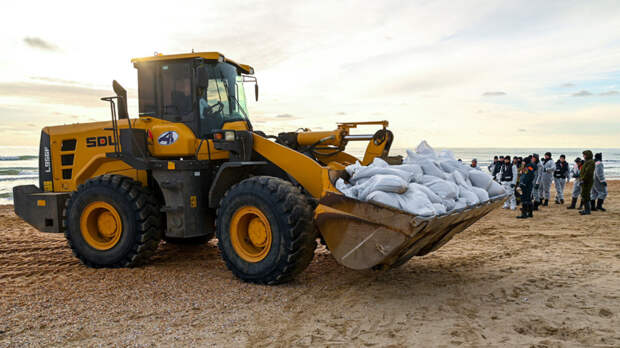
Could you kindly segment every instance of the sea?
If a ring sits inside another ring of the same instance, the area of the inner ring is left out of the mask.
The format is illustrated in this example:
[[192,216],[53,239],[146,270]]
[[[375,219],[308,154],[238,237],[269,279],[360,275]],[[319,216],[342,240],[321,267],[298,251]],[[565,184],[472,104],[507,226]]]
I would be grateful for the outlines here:
[[[31,184],[38,185],[38,147],[0,146],[0,204],[13,204],[12,190],[13,186]],[[561,154],[565,155],[568,162],[572,164],[576,157],[581,157],[584,149],[572,148],[556,148],[552,149],[532,148],[435,148],[436,151],[449,150],[454,153],[455,158],[460,159],[465,163],[470,163],[473,158],[477,158],[479,166],[486,168],[495,155],[526,156],[533,153],[543,154],[548,151],[552,153],[552,159],[557,160]],[[602,152],[606,178],[611,179],[620,179],[620,148],[591,148],[593,153]],[[406,156],[406,148],[394,148],[390,151],[390,155],[401,155]],[[351,149],[350,153],[358,157],[362,157],[364,149],[357,147]]]

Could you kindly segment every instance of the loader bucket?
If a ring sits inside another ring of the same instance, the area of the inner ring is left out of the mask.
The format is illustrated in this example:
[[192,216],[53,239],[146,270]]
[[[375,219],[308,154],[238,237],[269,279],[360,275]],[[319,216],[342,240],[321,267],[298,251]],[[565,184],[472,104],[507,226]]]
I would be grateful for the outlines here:
[[315,212],[315,221],[332,254],[340,264],[352,269],[387,268],[400,266],[414,256],[421,256],[438,249],[451,239],[454,235],[464,230],[504,202],[508,195],[494,197],[487,202],[442,215],[427,217],[418,216],[381,204],[359,201],[334,192],[329,192],[320,200]]

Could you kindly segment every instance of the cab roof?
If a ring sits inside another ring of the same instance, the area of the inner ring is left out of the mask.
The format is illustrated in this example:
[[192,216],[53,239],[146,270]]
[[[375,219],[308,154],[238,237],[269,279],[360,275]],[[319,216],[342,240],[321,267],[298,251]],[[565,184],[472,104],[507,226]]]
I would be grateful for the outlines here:
[[247,74],[254,74],[254,70],[251,66],[237,63],[231,59],[227,58],[222,54],[218,52],[191,52],[193,53],[172,54],[168,55],[164,55],[160,53],[153,56],[138,58],[134,58],[130,61],[135,64],[144,62],[163,61],[178,60],[187,59],[202,58],[206,60],[215,60],[228,63],[234,65],[244,73]]

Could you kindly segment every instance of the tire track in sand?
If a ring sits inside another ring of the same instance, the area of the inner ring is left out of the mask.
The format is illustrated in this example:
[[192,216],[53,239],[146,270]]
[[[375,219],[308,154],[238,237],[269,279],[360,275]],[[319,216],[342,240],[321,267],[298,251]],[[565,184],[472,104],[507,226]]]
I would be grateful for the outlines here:
[[27,284],[30,277],[35,276],[52,276],[69,271],[80,263],[74,258],[64,239],[60,239],[58,235],[36,235],[33,233],[25,233],[18,235],[12,234],[6,237],[6,233],[0,233],[0,286],[14,288],[18,288]]

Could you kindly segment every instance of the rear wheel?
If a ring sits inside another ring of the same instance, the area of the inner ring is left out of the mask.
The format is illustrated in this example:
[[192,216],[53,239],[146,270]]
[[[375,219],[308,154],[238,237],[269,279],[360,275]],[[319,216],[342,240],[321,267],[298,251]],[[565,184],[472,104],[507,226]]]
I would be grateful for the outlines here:
[[74,192],[67,204],[67,208],[65,212],[65,235],[74,254],[85,264],[92,267],[124,267],[133,266],[145,261],[152,255],[157,248],[162,235],[162,226],[159,208],[156,199],[148,189],[142,187],[140,183],[127,177],[116,175],[105,175],[87,181]]
[[286,181],[275,177],[260,176],[247,179],[232,187],[221,200],[217,215],[216,228],[219,248],[228,267],[236,276],[245,281],[264,284],[274,284],[286,282],[305,269],[312,260],[316,246],[316,235],[312,221],[312,210],[306,198],[297,187]]

